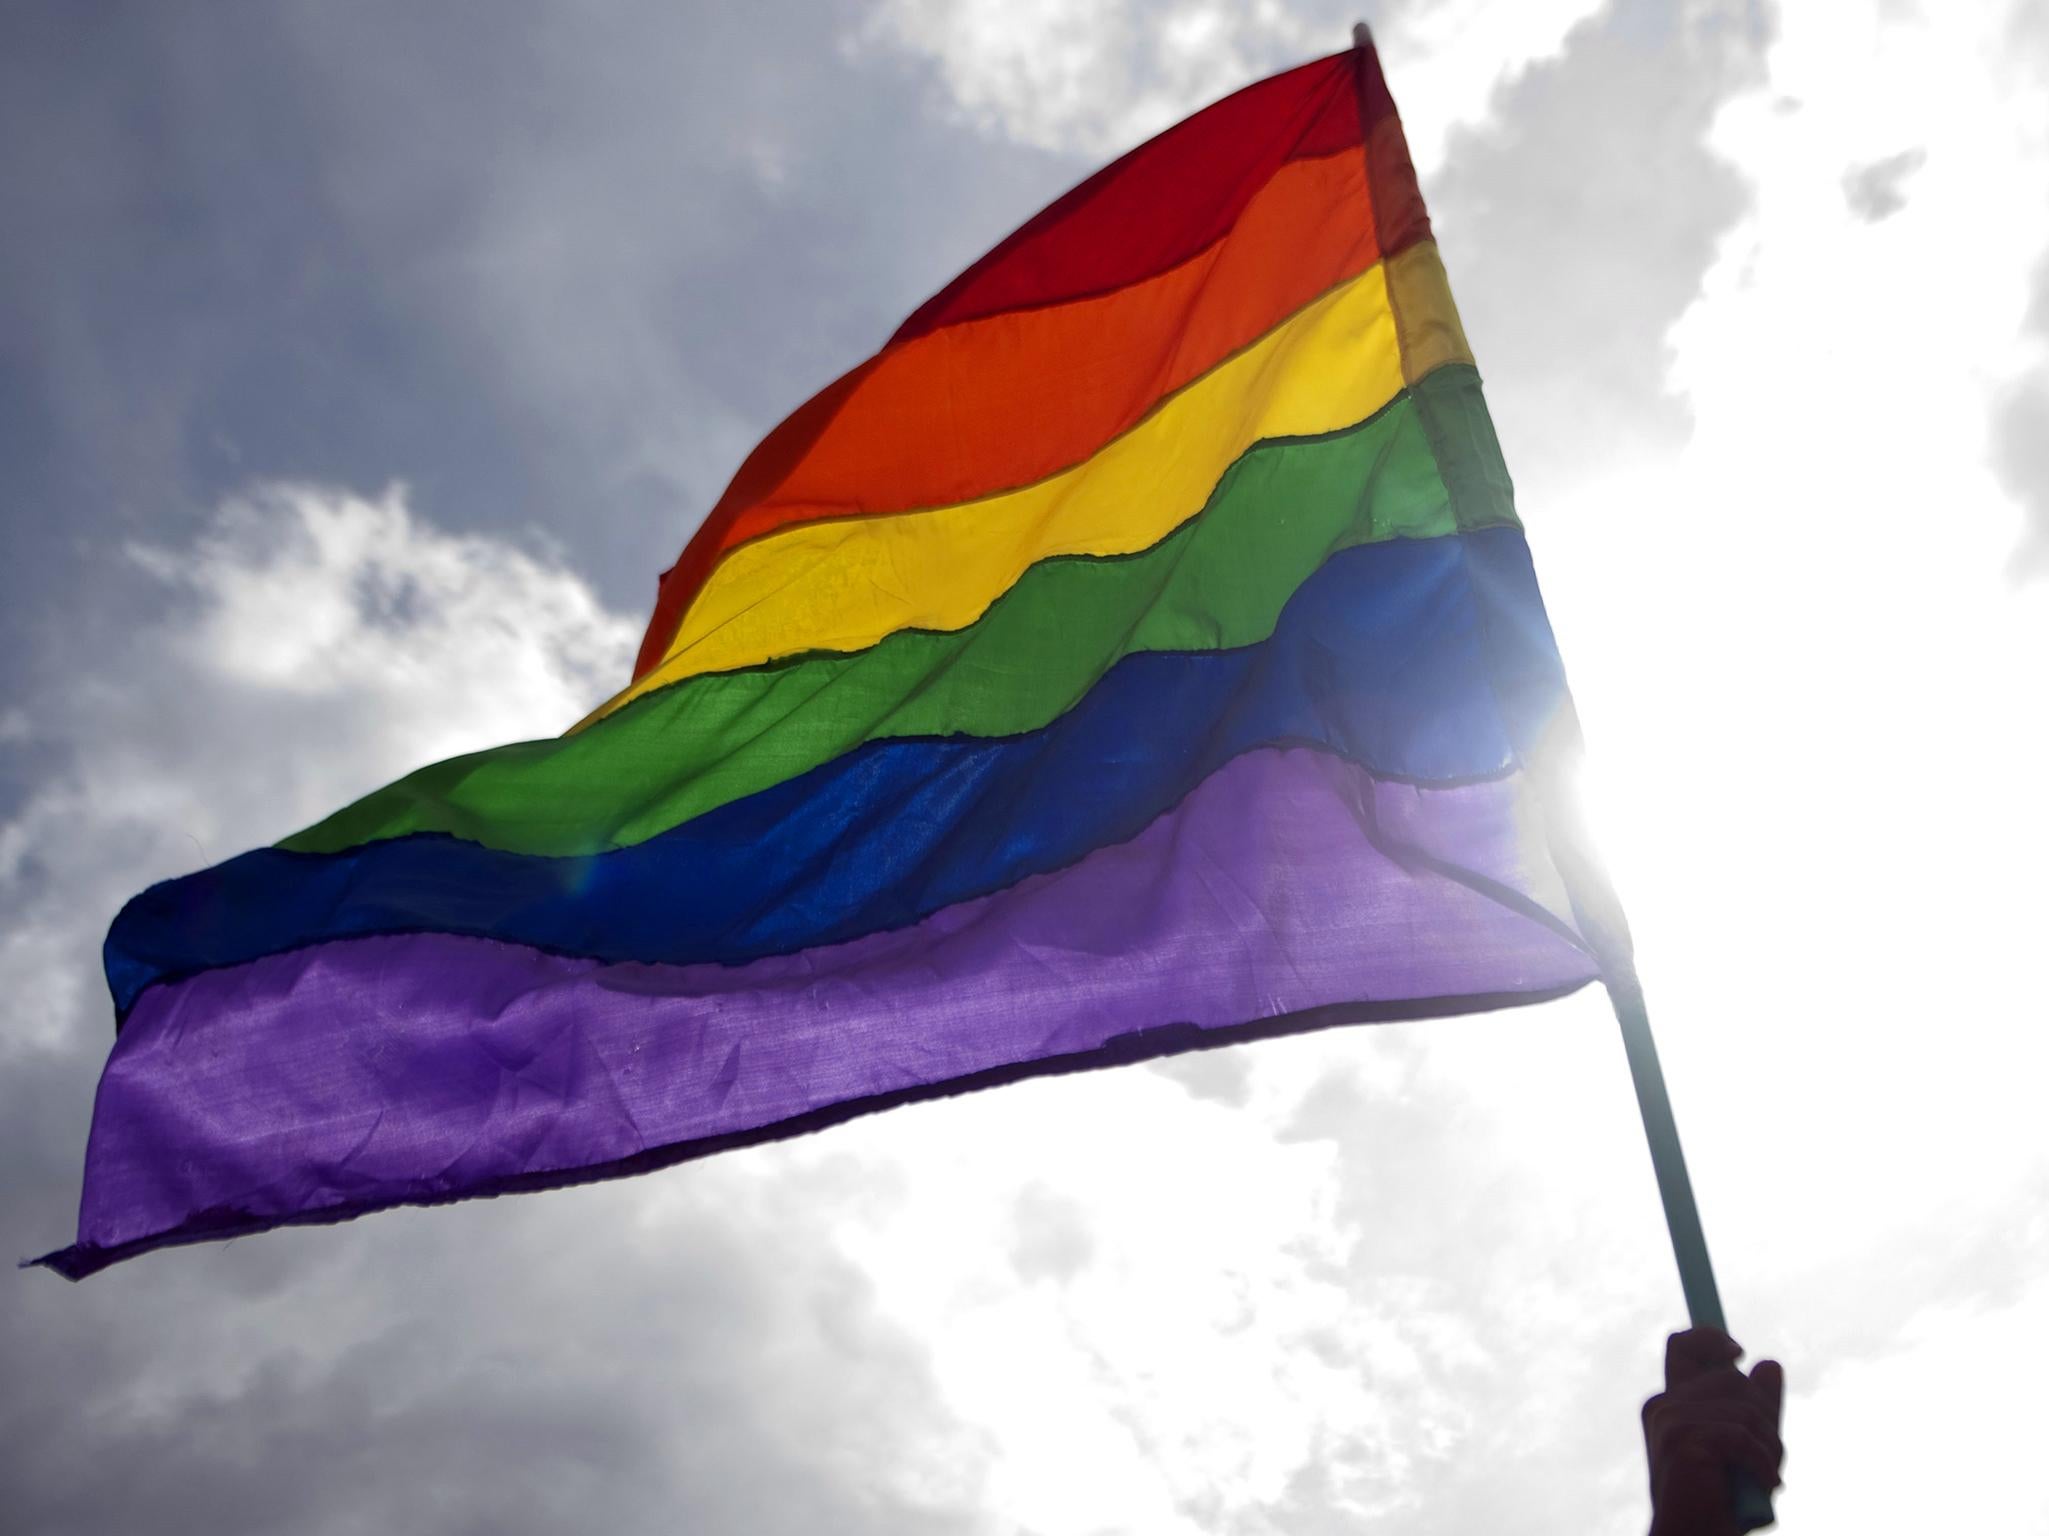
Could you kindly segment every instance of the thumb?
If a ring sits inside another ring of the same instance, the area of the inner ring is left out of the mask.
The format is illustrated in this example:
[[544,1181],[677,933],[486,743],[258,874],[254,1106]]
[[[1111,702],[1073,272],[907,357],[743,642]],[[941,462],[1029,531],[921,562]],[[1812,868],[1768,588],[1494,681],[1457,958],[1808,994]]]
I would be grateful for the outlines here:
[[1766,1359],[1758,1362],[1750,1371],[1749,1376],[1764,1406],[1768,1409],[1774,1427],[1781,1423],[1784,1393],[1784,1369],[1777,1360]]

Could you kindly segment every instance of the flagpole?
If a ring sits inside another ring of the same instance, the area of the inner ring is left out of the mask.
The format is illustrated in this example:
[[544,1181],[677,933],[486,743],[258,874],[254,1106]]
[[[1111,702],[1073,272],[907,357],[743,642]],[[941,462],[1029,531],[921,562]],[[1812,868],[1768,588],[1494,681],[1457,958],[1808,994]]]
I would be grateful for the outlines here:
[[[1640,984],[1626,951],[1616,969],[1603,957],[1604,982],[1619,1025],[1691,1326],[1729,1332]],[[1730,1469],[1731,1503],[1738,1531],[1749,1532],[1776,1522],[1769,1492],[1744,1468]],[[1614,904],[1612,887],[1604,893]]]
[[1710,1327],[1726,1332],[1726,1322],[1639,980],[1632,974],[1607,979],[1606,986],[1624,1043],[1690,1321],[1696,1327]]
[[1613,882],[1596,854],[1577,791],[1583,749],[1575,718],[1559,720],[1531,763],[1553,856],[1579,929],[1592,950],[1620,1030],[1691,1325],[1728,1329],[1634,958],[1632,936]]
[[[1726,1329],[1725,1319],[1633,957],[1629,928],[1608,876],[1594,855],[1573,789],[1581,750],[1577,722],[1561,720],[1532,765],[1544,807],[1554,857],[1583,934],[1594,951],[1620,1027],[1689,1314],[1693,1326]],[[1373,47],[1369,24],[1359,20],[1352,29],[1353,47],[1362,51]]]
[[[1551,851],[1580,931],[1593,952],[1620,1029],[1690,1324],[1729,1332],[1634,958],[1629,926],[1610,877],[1595,852],[1576,789],[1582,752],[1578,723],[1569,705],[1531,761],[1532,777],[1541,803]],[[1749,1532],[1775,1523],[1769,1494],[1746,1469],[1730,1469],[1731,1504],[1738,1531]]]
[[[1575,791],[1582,742],[1569,702],[1528,764],[1542,809],[1552,853],[1581,933],[1595,957],[1620,1029],[1690,1323],[1727,1333],[1726,1321],[1634,960],[1628,925],[1610,879],[1593,851]],[[1752,1531],[1775,1523],[1769,1495],[1746,1470],[1731,1468],[1731,1507],[1739,1531]],[[1352,29],[1353,48],[1361,57],[1357,79],[1378,67],[1366,54],[1374,47],[1370,27],[1362,19]]]

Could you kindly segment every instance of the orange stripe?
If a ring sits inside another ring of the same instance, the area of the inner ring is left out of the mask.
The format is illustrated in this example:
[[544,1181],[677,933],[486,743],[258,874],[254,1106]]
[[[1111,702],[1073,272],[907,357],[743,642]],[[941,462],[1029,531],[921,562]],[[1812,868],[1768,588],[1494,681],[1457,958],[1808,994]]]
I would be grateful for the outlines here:
[[[719,560],[738,545],[791,525],[829,518],[900,513],[963,503],[1029,485],[1078,464],[1142,419],[1149,410],[1332,288],[1430,235],[1396,119],[1383,91],[1360,93],[1358,141],[1335,153],[1286,161],[1242,200],[1233,224],[1216,240],[1176,266],[1104,294],[953,322],[893,344],[806,402],[755,448],[663,582],[635,675],[660,662],[682,614]],[[1167,177],[1154,197],[1188,196]]]
[[755,449],[702,527],[687,554],[717,555],[779,527],[825,518],[906,511],[956,504],[1035,482],[1079,462],[1138,421],[1153,406],[1338,283],[1369,268],[1378,257],[1361,154],[1356,150],[1286,166],[1250,204],[1231,236],[1166,274],[1108,296],[953,325],[886,351],[808,401]]
[[1354,151],[1284,167],[1251,203],[1230,236],[1181,266],[1131,289],[1047,309],[1007,313],[948,327],[880,355],[791,463],[784,431],[811,425],[801,411],[752,455],[719,504],[727,548],[786,524],[826,517],[896,512],[957,503],[1031,483],[1085,459],[1166,396],[1271,329],[1277,322],[1378,259],[1361,155]]
[[[662,654],[592,719],[655,687],[701,673],[730,671],[809,651],[853,652],[904,629],[958,630],[972,623],[1034,563],[1063,555],[1124,556],[1150,547],[1200,511],[1236,458],[1261,440],[1322,435],[1361,422],[1418,377],[1411,362],[1467,361],[1434,245],[1425,241],[1348,281],[1174,395],[1083,463],[1024,488],[952,506],[873,517],[821,519],[786,527],[728,551],[692,601]],[[1420,354],[1404,353],[1405,335],[1428,343]]]

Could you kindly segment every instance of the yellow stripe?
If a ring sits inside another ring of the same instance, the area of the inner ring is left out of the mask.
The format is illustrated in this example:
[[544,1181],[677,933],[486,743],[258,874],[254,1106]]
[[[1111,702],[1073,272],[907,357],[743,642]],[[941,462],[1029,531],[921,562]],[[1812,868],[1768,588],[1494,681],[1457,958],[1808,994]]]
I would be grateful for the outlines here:
[[1412,384],[1436,368],[1452,362],[1471,364],[1473,360],[1436,245],[1427,241],[1397,256],[1388,266],[1388,298],[1398,331],[1405,380]]
[[[1412,338],[1413,378],[1446,361],[1470,361],[1434,247],[1426,243],[1409,249],[1332,291],[1168,399],[1137,425],[1074,468],[1017,490],[928,511],[806,523],[737,547],[714,570],[689,608],[664,662],[591,714],[594,721],[637,695],[690,676],[739,668],[810,650],[856,651],[902,629],[957,630],[974,622],[1032,563],[1061,554],[1120,555],[1147,549],[1200,510],[1227,467],[1261,439],[1321,433],[1352,425],[1387,403],[1405,384],[1402,336]],[[1390,305],[1390,287],[1401,309],[1400,335]]]

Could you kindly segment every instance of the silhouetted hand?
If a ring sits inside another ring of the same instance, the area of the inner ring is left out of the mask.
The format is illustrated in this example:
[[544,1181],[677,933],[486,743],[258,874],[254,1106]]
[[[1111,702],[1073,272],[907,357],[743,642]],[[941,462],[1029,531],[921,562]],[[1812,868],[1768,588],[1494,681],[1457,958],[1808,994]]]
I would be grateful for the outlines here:
[[1778,1434],[1783,1396],[1783,1370],[1775,1360],[1760,1361],[1747,1376],[1735,1366],[1744,1350],[1720,1329],[1698,1328],[1672,1334],[1667,1342],[1664,1391],[1645,1402],[1643,1413],[1653,1512],[1649,1536],[1737,1536],[1739,1528],[1731,1507],[1730,1470],[1742,1467],[1767,1491],[1779,1486],[1783,1448]]

